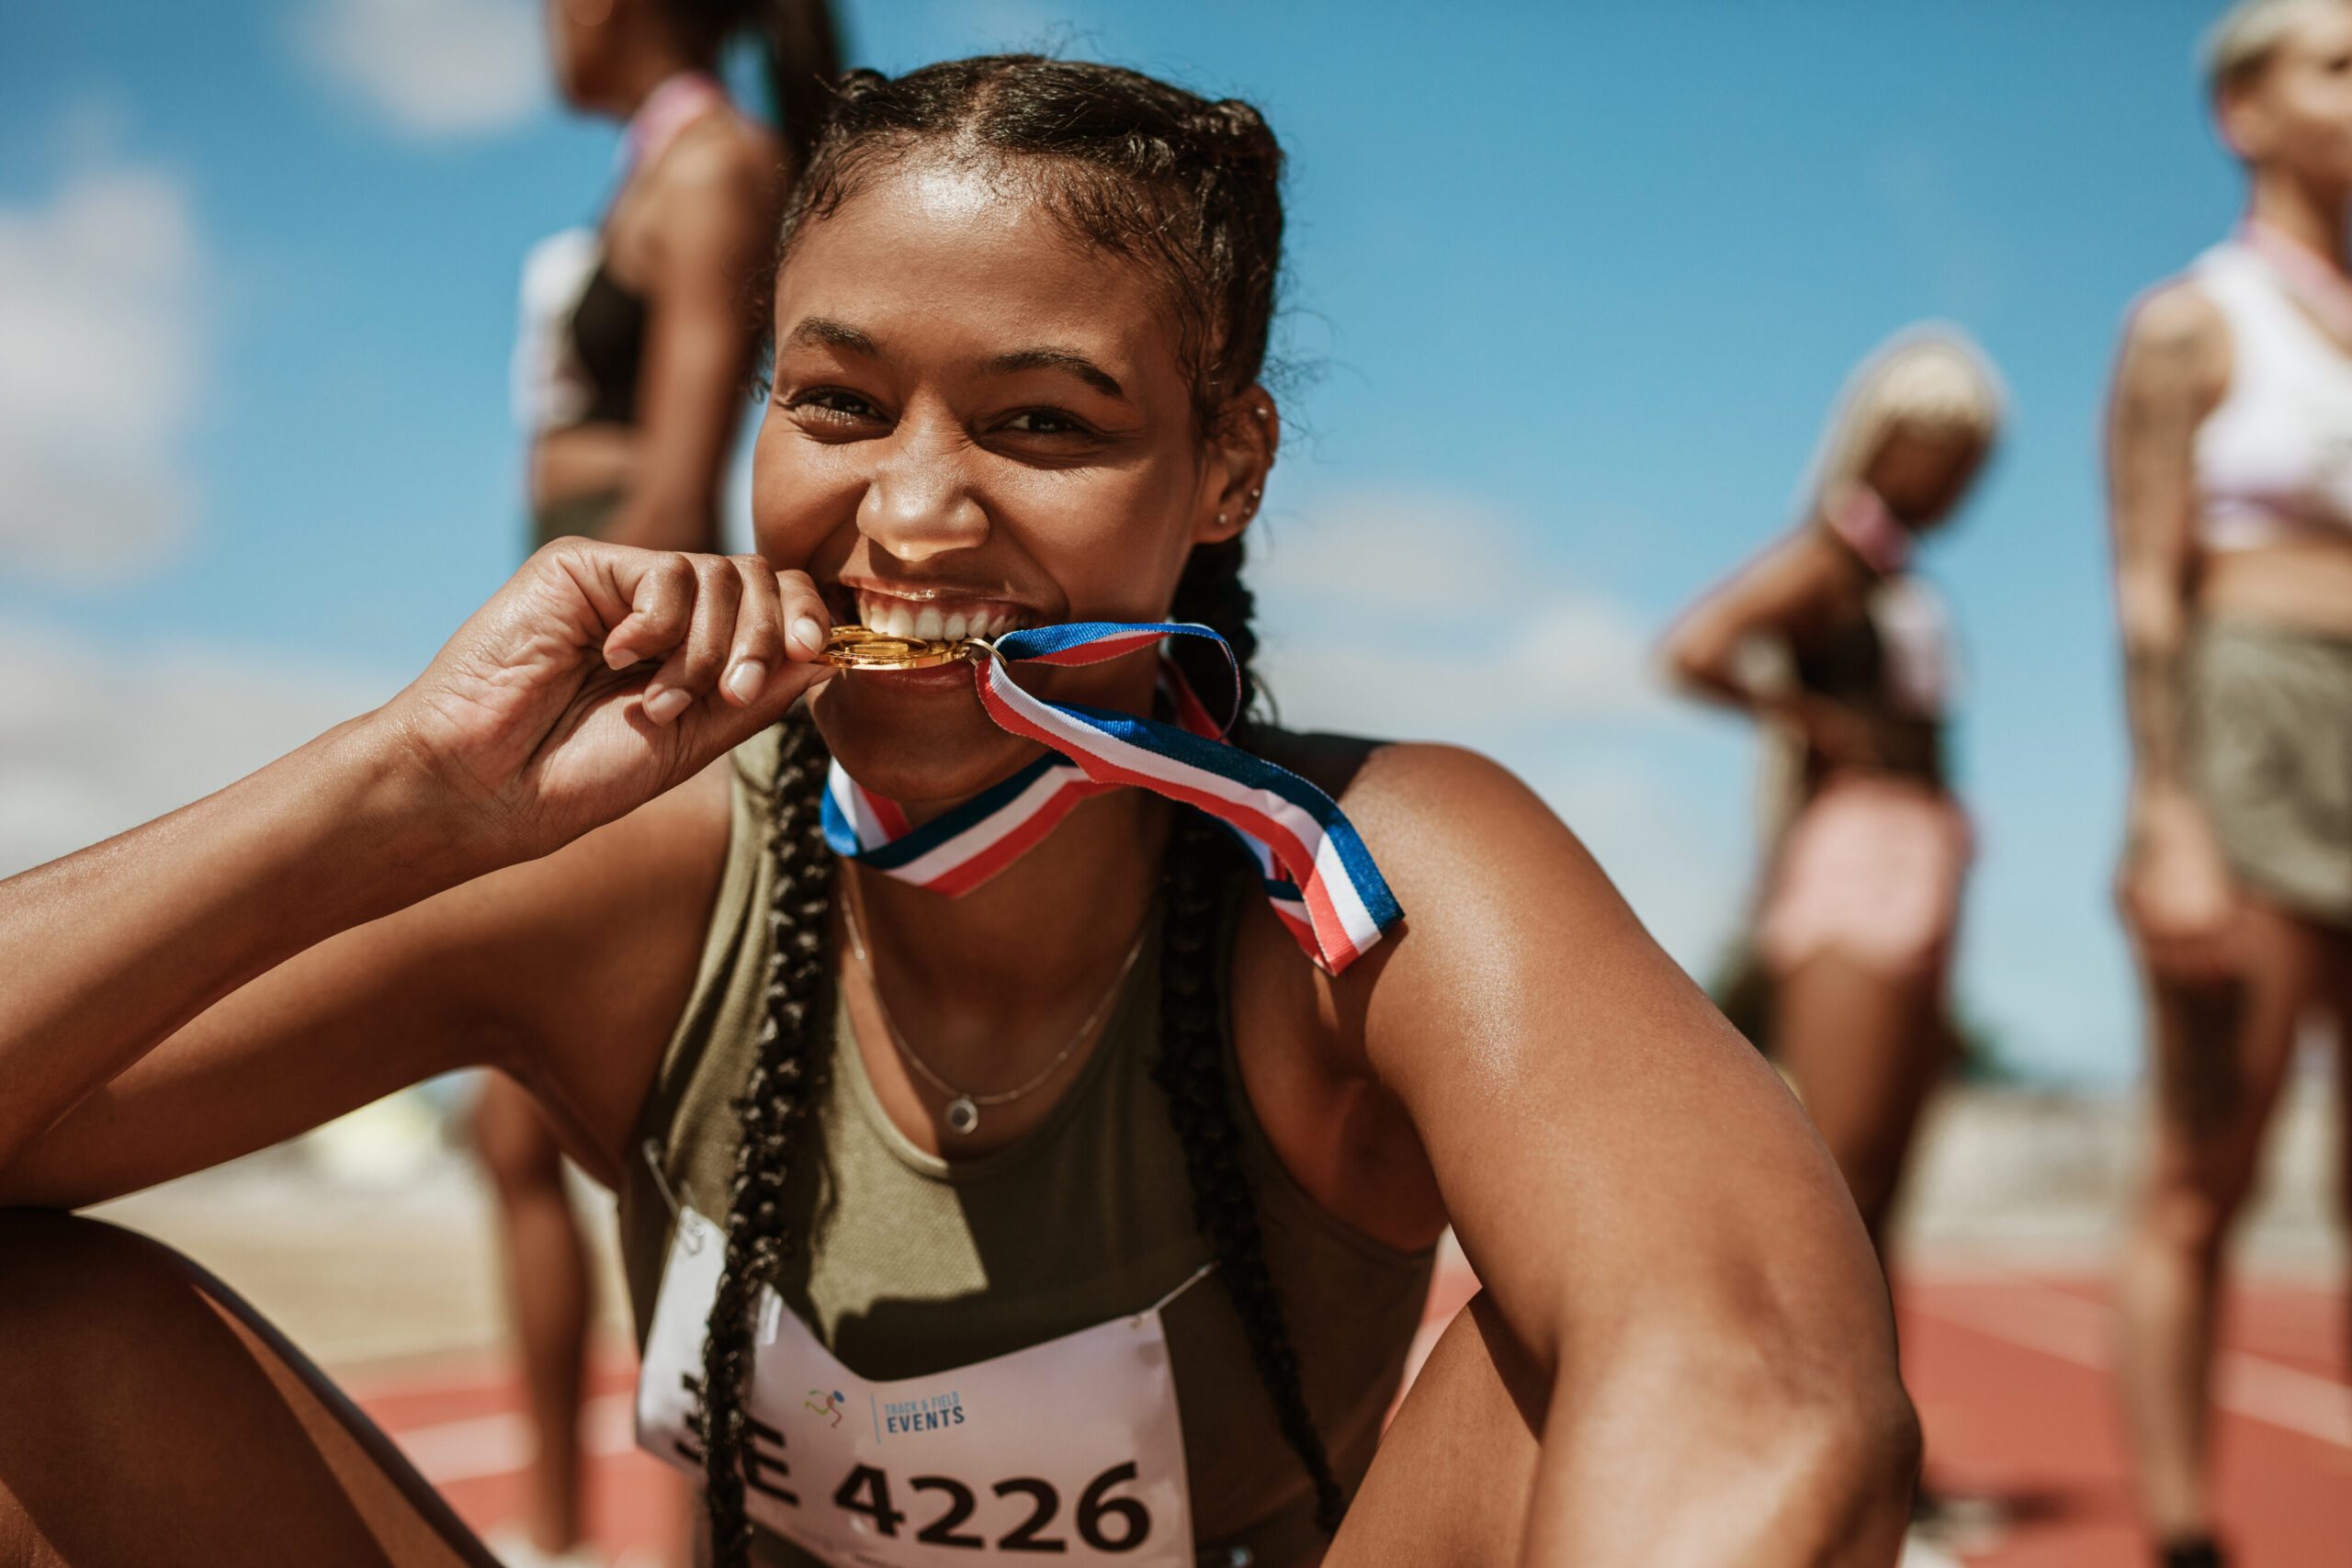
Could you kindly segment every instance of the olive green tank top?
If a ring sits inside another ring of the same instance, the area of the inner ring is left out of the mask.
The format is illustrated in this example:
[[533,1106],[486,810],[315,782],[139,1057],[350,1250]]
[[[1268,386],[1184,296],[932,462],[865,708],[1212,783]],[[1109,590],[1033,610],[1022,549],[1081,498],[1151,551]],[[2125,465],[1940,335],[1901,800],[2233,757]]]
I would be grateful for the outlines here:
[[[838,1000],[831,1067],[800,1129],[786,1201],[794,1247],[774,1286],[829,1351],[862,1376],[883,1380],[925,1375],[979,1361],[1152,1306],[1212,1258],[1196,1227],[1184,1157],[1148,1067],[1158,1048],[1158,942],[1148,942],[1094,1050],[1047,1119],[1015,1144],[979,1158],[949,1162],[919,1150],[886,1117]],[[723,1221],[739,1128],[730,1102],[747,1079],[760,1030],[773,862],[765,851],[776,739],[773,730],[735,753],[730,847],[697,978],[641,1115],[619,1196],[623,1257],[641,1347],[671,1238],[673,1200]],[[1397,1252],[1352,1231],[1316,1203],[1283,1168],[1241,1095],[1235,1096],[1244,1161],[1258,1195],[1268,1264],[1283,1301],[1310,1408],[1343,1487],[1351,1492],[1368,1466],[1426,1301],[1432,1254]],[[1324,1544],[1306,1473],[1279,1431],[1237,1313],[1213,1276],[1179,1293],[1162,1313],[1176,1383],[1200,1561],[1274,1568],[1316,1562]],[[798,1567],[815,1560],[763,1531],[755,1561]],[[1236,878],[1225,921],[1227,970],[1246,879]]]

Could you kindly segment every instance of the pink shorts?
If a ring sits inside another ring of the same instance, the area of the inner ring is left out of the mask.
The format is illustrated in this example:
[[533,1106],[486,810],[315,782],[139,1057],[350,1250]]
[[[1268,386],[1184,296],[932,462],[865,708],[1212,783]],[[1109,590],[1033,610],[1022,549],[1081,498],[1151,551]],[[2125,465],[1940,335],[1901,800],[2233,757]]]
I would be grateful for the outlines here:
[[1787,975],[1812,957],[1830,951],[1871,969],[1913,975],[1947,960],[1955,931],[1964,874],[1973,849],[1967,817],[1947,793],[1917,781],[1880,775],[1847,774],[1832,777],[1804,807],[1781,841],[1758,926],[1758,953],[1774,975]]

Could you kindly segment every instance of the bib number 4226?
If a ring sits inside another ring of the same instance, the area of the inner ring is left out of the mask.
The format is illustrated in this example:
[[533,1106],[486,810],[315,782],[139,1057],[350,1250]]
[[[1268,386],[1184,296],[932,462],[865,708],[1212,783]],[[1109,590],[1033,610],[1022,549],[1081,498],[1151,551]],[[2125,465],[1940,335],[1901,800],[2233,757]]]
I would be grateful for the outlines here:
[[[1047,1480],[1023,1476],[994,1483],[989,1489],[998,1499],[1025,1499],[1025,1516],[993,1539],[968,1528],[981,1506],[973,1486],[948,1475],[921,1475],[909,1478],[906,1484],[918,1497],[941,1499],[941,1504],[922,1508],[928,1518],[916,1527],[913,1539],[925,1544],[951,1548],[1053,1554],[1069,1551],[1068,1538],[1051,1533],[1063,1505],[1059,1490]],[[1129,1461],[1109,1468],[1093,1478],[1080,1494],[1070,1521],[1080,1540],[1093,1551],[1115,1553],[1136,1550],[1149,1539],[1153,1523],[1147,1505],[1133,1497],[1112,1495],[1114,1488],[1136,1479],[1138,1467]],[[836,1507],[866,1517],[878,1535],[895,1539],[911,1521],[910,1515],[894,1504],[891,1477],[880,1468],[860,1463],[851,1470],[831,1498]]]

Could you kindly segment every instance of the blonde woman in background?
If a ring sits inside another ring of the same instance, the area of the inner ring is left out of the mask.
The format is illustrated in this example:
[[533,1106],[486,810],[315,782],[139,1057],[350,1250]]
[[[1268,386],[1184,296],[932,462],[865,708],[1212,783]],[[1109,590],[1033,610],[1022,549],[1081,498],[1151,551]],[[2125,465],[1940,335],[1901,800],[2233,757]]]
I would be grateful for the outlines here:
[[1697,695],[1744,709],[1781,734],[1794,788],[1771,844],[1755,938],[1770,985],[1770,1039],[1839,1167],[1883,1262],[1886,1223],[1922,1105],[1950,1055],[1945,995],[1971,833],[1949,786],[1944,728],[1951,661],[1941,604],[1908,566],[1917,541],[1960,505],[1996,439],[2002,399],[1993,370],[1965,337],[1948,328],[1920,328],[1883,344],[1856,373],[1828,428],[1806,516],[1796,529],[1705,595],[1673,628],[1663,650],[1677,678]]
[[2352,6],[2336,0],[2261,0],[2227,11],[2209,38],[2208,85],[2222,139],[2248,170],[2250,199],[2239,231],[2142,300],[2131,315],[2110,402],[2111,510],[2134,765],[2119,901],[2147,984],[2157,1120],[2154,1155],[2120,1261],[2118,1380],[2138,1467],[2140,1499],[2165,1564],[2209,1568],[2222,1562],[2210,1484],[2211,1384],[2222,1250],[2258,1168],[2265,1134],[2303,1019],[2316,1010],[2344,1017],[2352,996],[2352,277],[2347,277],[2346,214],[2352,208]]

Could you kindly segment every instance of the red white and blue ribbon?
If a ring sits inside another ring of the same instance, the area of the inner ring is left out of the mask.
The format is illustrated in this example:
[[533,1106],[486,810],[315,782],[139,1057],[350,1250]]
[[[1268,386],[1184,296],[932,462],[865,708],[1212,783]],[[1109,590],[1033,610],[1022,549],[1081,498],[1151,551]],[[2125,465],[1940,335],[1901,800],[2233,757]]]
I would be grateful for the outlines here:
[[996,656],[974,665],[981,705],[1002,728],[1042,744],[1047,754],[937,818],[914,827],[896,803],[865,790],[834,763],[824,804],[824,830],[834,852],[891,876],[954,897],[971,891],[1039,841],[1083,799],[1122,787],[1141,787],[1208,813],[1252,854],[1271,906],[1312,959],[1337,976],[1396,924],[1403,913],[1357,833],[1333,800],[1310,782],[1226,742],[1225,730],[1164,655],[1160,666],[1159,699],[1174,722],[1040,699],[1017,685],[1008,666],[1014,661],[1069,666],[1095,663],[1155,648],[1171,637],[1206,637],[1231,655],[1215,631],[1192,624],[1082,623],[1015,631],[994,641]]

